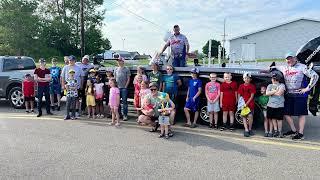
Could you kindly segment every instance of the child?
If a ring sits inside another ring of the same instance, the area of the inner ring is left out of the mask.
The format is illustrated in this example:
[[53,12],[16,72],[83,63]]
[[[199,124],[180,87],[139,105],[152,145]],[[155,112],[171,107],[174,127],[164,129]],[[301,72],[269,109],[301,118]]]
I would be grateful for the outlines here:
[[72,69],[70,69],[68,73],[68,79],[66,80],[65,87],[67,100],[66,104],[67,108],[66,116],[65,116],[64,120],[66,120],[70,119],[70,111],[72,112],[71,115],[72,120],[74,120],[76,117],[76,100],[78,96],[78,90],[77,92],[78,87],[78,83],[74,75],[75,75],[75,71]]
[[104,113],[103,115],[104,110],[103,106],[104,92],[105,91],[104,88],[104,84],[101,80],[101,76],[99,75],[97,75],[96,78],[96,83],[94,84],[95,94],[96,109],[97,117],[100,118],[104,118]]
[[[108,95],[109,95],[110,89],[109,83],[111,79],[114,79],[113,71],[111,69],[107,69],[106,73],[105,88],[106,86],[105,90],[105,94]],[[107,117],[110,118],[111,118],[111,112],[109,108],[109,106],[107,106],[107,115],[108,113]],[[105,98],[106,102],[106,105],[110,104],[109,103],[109,98]]]
[[250,112],[247,116],[243,117],[243,122],[245,130],[244,132],[244,136],[247,137],[254,135],[252,129],[253,118],[254,108],[254,96],[256,92],[256,87],[252,84],[251,83],[251,74],[249,73],[244,73],[243,76],[243,80],[244,82],[245,83],[240,85],[238,90],[239,98],[240,96],[244,99],[245,103],[245,107],[249,107],[250,108]]
[[152,71],[147,74],[148,76],[149,82],[152,83],[152,82],[156,83],[159,88],[160,92],[162,89],[162,73],[158,71],[158,64],[157,64],[153,62],[151,65]]
[[92,114],[92,118],[95,119],[95,107],[96,105],[95,98],[94,94],[95,90],[93,83],[91,80],[87,80],[87,83],[85,91],[86,95],[86,101],[88,113],[88,118],[91,118],[91,114]]
[[260,93],[261,91],[261,96],[258,97],[257,102],[261,107],[263,111],[264,119],[264,123],[265,135],[263,136],[268,137],[272,137],[273,135],[272,130],[273,132],[273,127],[272,122],[271,120],[267,118],[267,105],[269,98],[270,97],[266,95],[266,88],[265,86],[261,86]]
[[269,96],[269,100],[267,106],[267,118],[272,120],[274,131],[274,132],[273,136],[282,138],[284,137],[282,133],[282,122],[284,115],[284,103],[285,99],[284,98],[285,86],[284,84],[279,82],[281,78],[278,74],[273,74],[272,77],[272,84],[271,84],[267,86],[266,95],[267,95]]
[[[207,110],[209,113],[209,117],[210,123],[209,127],[217,129],[219,127],[217,126],[218,120],[218,113],[220,110],[219,102],[220,94],[220,84],[216,82],[217,76],[215,73],[211,73],[210,76],[210,82],[207,83],[205,87],[205,93],[207,100]],[[214,126],[213,123],[213,116],[214,118]]]
[[166,102],[161,101],[161,106],[158,110],[159,114],[160,112],[159,120],[160,128],[161,132],[160,133],[159,138],[165,137],[167,140],[169,137],[169,133],[170,119],[169,114],[170,116],[170,110],[171,112],[172,108],[169,108],[169,103],[168,101]]
[[[147,115],[154,114],[154,110],[155,106],[151,104],[151,100],[148,98],[144,98],[141,104],[141,107],[137,108],[137,110],[142,112],[142,114]],[[140,125],[144,126],[145,124],[138,121],[137,121]]]
[[[51,109],[53,110],[58,109],[56,110],[60,111],[60,107],[61,93],[61,85],[60,80],[61,68],[57,66],[57,60],[56,58],[52,58],[52,67],[49,68],[51,76],[50,89],[50,93]],[[55,95],[57,99],[57,107],[55,107],[54,99]]]
[[89,71],[88,80],[89,80],[93,83],[91,84],[95,84],[97,82],[96,77],[96,70],[95,69],[90,69]]
[[162,88],[163,86],[163,92],[168,93],[170,97],[171,100],[175,102],[177,97],[178,89],[182,84],[182,83],[178,75],[174,73],[173,74],[174,70],[173,66],[169,65],[168,64],[166,68],[167,74],[163,75],[163,83]]
[[223,124],[220,129],[222,131],[226,129],[227,127],[227,120],[229,114],[230,121],[229,130],[232,131],[234,130],[234,113],[236,109],[237,97],[237,83],[233,81],[232,82],[232,77],[231,73],[224,73],[224,81],[221,85],[220,90],[221,90],[220,97],[220,107],[222,108],[223,114]]
[[[137,75],[137,81],[134,85],[134,107],[137,108],[141,107],[140,95],[141,85],[142,79],[143,81],[142,75]],[[139,114],[139,110],[137,113]]]
[[112,114],[112,122],[109,124],[112,125],[120,126],[119,117],[120,119],[118,109],[120,105],[120,91],[115,80],[116,79],[111,79],[109,83],[110,87],[109,102],[108,106],[109,104]]
[[[202,83],[200,79],[198,79],[199,73],[199,69],[197,68],[193,68],[191,71],[191,75],[192,79],[190,80],[189,81],[188,86],[188,90],[187,94],[185,107],[184,109],[185,115],[187,119],[187,123],[184,125],[187,127],[195,128],[197,125],[196,125],[199,114],[199,110],[198,112],[200,98],[199,97],[201,93],[202,87]],[[191,125],[190,115],[189,111],[194,112],[194,120],[192,124]]]
[[138,66],[137,69],[137,74],[134,78],[133,82],[134,86],[138,81],[138,79],[137,79],[140,74],[142,76],[142,80],[145,81],[149,80],[148,79],[146,75],[145,76],[144,68],[142,66]]
[[[149,93],[150,95],[151,91],[148,87],[149,85],[148,81],[142,81],[141,83],[141,87],[139,95],[141,104],[143,102],[145,101],[143,101],[144,97],[146,97]],[[142,104],[141,105],[142,107]]]
[[[26,109],[26,113],[34,113],[34,109],[35,91],[35,83],[32,78],[30,74],[26,74],[25,77],[25,78],[22,84],[22,89],[24,97],[25,105]],[[29,110],[29,106],[30,104],[30,108]]]

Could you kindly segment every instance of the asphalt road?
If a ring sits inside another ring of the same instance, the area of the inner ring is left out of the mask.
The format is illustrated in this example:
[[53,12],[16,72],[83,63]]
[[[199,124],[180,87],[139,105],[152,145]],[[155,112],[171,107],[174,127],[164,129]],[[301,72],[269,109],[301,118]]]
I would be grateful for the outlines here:
[[288,139],[268,139],[257,135],[251,138],[242,138],[240,129],[236,133],[211,131],[204,127],[193,130],[187,129],[177,126],[175,136],[168,140],[158,138],[158,133],[149,133],[147,128],[137,127],[133,120],[122,124],[120,128],[106,126],[106,119],[94,121],[90,120],[63,121],[60,116],[45,116],[39,119],[32,115],[27,115],[21,111],[9,109],[6,104],[0,103],[0,179],[320,179],[320,143],[309,138],[304,141],[294,142]]

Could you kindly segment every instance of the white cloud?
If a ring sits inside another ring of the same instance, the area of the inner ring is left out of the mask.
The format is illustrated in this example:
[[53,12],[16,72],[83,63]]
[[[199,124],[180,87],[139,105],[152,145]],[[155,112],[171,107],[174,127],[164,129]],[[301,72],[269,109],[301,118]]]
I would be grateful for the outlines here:
[[[319,17],[319,11],[297,10],[297,6],[303,3],[303,0],[214,0],[189,0],[183,1],[161,0],[117,0],[115,4],[106,4],[107,11],[106,14],[106,24],[103,29],[105,36],[109,38],[114,49],[122,49],[122,38],[125,38],[125,50],[135,51],[152,54],[156,51],[160,50],[164,43],[162,39],[166,31],[171,29],[174,24],[179,24],[181,28],[181,32],[187,36],[191,46],[191,50],[202,50],[202,47],[208,39],[213,38],[221,41],[223,30],[223,18],[227,19],[226,32],[229,38],[263,28],[267,27],[300,17]],[[128,10],[157,24],[157,26],[140,19],[128,11]],[[122,4],[118,7],[116,4]]]

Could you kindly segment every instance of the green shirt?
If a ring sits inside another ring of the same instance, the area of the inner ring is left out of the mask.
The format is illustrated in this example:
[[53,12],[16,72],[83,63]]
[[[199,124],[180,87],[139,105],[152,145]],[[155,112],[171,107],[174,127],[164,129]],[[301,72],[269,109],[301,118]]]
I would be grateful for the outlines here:
[[260,95],[262,96],[258,97],[257,102],[260,106],[261,105],[262,108],[265,109],[267,108],[267,104],[269,100],[269,96],[265,95]]

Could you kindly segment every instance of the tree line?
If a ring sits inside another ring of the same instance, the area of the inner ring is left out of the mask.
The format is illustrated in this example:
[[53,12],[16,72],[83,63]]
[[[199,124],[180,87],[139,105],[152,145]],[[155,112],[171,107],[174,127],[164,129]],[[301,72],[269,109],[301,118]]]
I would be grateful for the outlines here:
[[[81,36],[80,31],[81,24],[80,13],[80,0],[0,0],[0,55],[22,55],[34,57],[49,57],[69,55],[72,54],[79,57],[81,52],[80,51]],[[111,44],[109,40],[102,35],[102,29],[105,10],[103,7],[103,0],[84,0],[84,30],[85,54],[94,54],[111,49]]]

